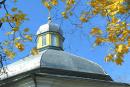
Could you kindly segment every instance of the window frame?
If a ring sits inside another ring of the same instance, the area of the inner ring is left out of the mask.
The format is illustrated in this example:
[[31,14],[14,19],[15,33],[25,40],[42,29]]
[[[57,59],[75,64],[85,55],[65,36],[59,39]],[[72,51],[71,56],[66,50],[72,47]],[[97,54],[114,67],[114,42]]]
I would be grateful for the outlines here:
[[53,46],[57,46],[58,42],[57,44],[57,35],[53,33],[51,35],[51,45]]
[[42,38],[42,46],[46,46],[47,45],[46,36],[47,35],[43,35]]

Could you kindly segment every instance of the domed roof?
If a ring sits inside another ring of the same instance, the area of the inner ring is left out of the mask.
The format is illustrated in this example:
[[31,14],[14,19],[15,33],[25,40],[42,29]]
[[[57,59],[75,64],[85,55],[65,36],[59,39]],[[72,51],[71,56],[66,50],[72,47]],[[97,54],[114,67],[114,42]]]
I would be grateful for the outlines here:
[[[20,60],[7,66],[8,70],[7,69],[8,75],[8,77],[11,77],[24,72],[30,71],[36,69],[43,68],[43,69],[45,68],[58,69],[71,71],[80,72],[96,74],[100,74],[106,76],[108,76],[101,67],[97,64],[87,59],[76,56],[68,53],[64,51],[58,50],[49,49],[42,51],[42,52],[35,56],[30,56]],[[0,78],[7,78],[7,76],[5,75],[1,75]]]
[[102,74],[106,75],[106,74],[102,68],[97,64],[87,59],[76,56],[71,54],[64,51],[56,50],[50,50],[52,49],[48,50],[44,53],[42,54],[41,59],[41,67],[45,67],[59,69],[69,70],[73,71],[84,72],[91,73]]
[[49,21],[47,24],[41,25],[37,32],[37,36],[38,34],[42,34],[42,33],[50,31],[51,32],[56,32],[61,34],[62,36],[62,30],[61,30],[59,25],[54,23],[50,20]]

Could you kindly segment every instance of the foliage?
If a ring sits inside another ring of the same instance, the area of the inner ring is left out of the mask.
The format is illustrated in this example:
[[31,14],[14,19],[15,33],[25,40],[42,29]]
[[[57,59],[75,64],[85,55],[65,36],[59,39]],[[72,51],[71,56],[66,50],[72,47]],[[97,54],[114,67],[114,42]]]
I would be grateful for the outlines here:
[[[87,7],[88,6],[92,9],[85,9],[83,10],[78,18],[81,23],[81,24],[88,23],[90,19],[98,15],[100,15],[105,18],[107,19],[107,25],[105,30],[104,31],[101,29],[97,27],[92,28],[90,33],[94,38],[95,36],[95,45],[99,46],[100,45],[103,43],[109,43],[114,46],[112,51],[105,57],[105,61],[109,62],[110,61],[114,62],[119,65],[124,61],[124,55],[128,53],[129,52],[130,44],[130,38],[129,21],[127,21],[130,15],[130,1],[128,0],[86,0],[88,1],[83,0],[84,4],[85,2]],[[10,58],[14,58],[17,51],[17,50],[14,51],[13,49],[17,49],[20,51],[24,51],[25,47],[25,46],[23,43],[27,41],[33,41],[33,36],[29,34],[29,28],[21,29],[20,27],[24,21],[28,20],[27,16],[20,10],[16,7],[12,7],[11,12],[10,14],[7,9],[5,4],[6,0],[3,0],[0,4],[6,12],[4,16],[0,19],[0,28],[4,23],[8,23],[11,29],[5,34],[9,37],[13,37],[12,38],[11,40],[7,40],[2,42],[5,54]],[[79,8],[76,8],[79,3],[82,0],[42,0],[43,5],[50,11],[55,7],[61,3],[63,3],[65,7],[64,11],[61,12],[61,16],[65,19],[69,19],[75,14],[74,11],[75,10],[79,10]],[[37,49],[34,47],[31,52],[34,55],[38,53]],[[16,1],[18,0],[13,0],[14,3],[18,2]],[[11,48],[10,50],[10,46],[12,46]]]
[[[95,27],[91,30],[90,34],[96,38],[95,41],[95,43],[97,46],[102,44],[103,43],[110,43],[115,46],[114,47],[112,51],[105,57],[105,61],[107,62],[110,61],[114,62],[119,65],[122,64],[125,53],[126,55],[129,51],[130,45],[130,34],[129,25],[127,21],[125,21],[129,18],[130,14],[130,1],[128,0],[87,0],[87,2],[85,0],[84,3],[87,3],[88,3],[91,8],[92,9],[88,11],[87,12],[85,8],[84,10],[80,15],[79,20],[83,23],[81,24],[89,22],[89,18],[90,19],[97,15],[100,15],[106,18],[107,18],[107,25],[105,31],[103,31],[97,27]],[[60,14],[64,17],[62,18],[69,19],[73,14],[73,9],[77,7],[76,6],[80,0],[42,0],[43,3],[45,7],[49,10],[51,10],[54,6],[58,5],[58,2],[62,1],[65,5],[65,10]],[[75,10],[79,10],[79,7],[78,9]],[[70,14],[71,12],[71,16]],[[107,32],[107,36],[106,34]]]
[[[0,18],[0,27],[1,29],[4,24],[5,24],[6,27],[8,23],[9,27],[11,28],[5,31],[7,31],[6,33],[6,37],[7,35],[8,39],[2,42],[1,43],[3,49],[1,49],[1,53],[2,51],[5,55],[6,54],[7,57],[12,59],[13,58],[14,58],[19,50],[21,52],[25,50],[25,46],[24,43],[28,42],[32,42],[33,40],[33,35],[31,34],[29,34],[29,30],[31,29],[27,28],[22,29],[19,27],[23,25],[22,24],[26,21],[30,19],[27,18],[27,15],[21,11],[21,10],[14,6],[10,9],[8,9],[8,7],[6,5],[7,0],[2,0],[0,3],[1,9],[4,9],[5,11],[4,16]],[[11,1],[15,4],[16,2],[17,4],[17,0],[16,0]],[[33,49],[36,47],[32,48],[33,52],[34,55],[34,51],[38,52],[37,51]]]
[[[111,61],[116,63],[117,64],[122,64],[122,63],[124,59],[123,60],[125,53],[126,55],[129,51],[130,46],[129,45],[129,40],[130,34],[129,25],[126,21],[129,16],[130,9],[130,5],[129,0],[101,0],[103,1],[99,0],[92,0],[90,3],[90,4],[93,8],[92,12],[93,12],[94,15],[101,14],[103,16],[108,18],[108,20],[106,30],[105,32],[107,33],[106,37],[102,36],[105,34],[103,32],[101,35],[101,31],[100,29],[96,30],[97,29],[92,29],[92,32],[96,32],[94,33],[90,33],[94,36],[96,36],[96,38],[103,38],[101,39],[97,39],[99,40],[94,42],[98,45],[100,45],[102,43],[110,43],[114,45],[114,47],[111,53],[106,56],[105,60],[107,61]],[[120,17],[125,17],[123,18]],[[94,30],[96,31],[93,31]]]

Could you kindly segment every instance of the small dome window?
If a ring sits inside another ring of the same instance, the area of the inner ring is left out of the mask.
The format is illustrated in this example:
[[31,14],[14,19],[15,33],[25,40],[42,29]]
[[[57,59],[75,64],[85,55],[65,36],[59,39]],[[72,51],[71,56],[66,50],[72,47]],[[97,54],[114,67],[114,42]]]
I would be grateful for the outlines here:
[[46,36],[45,34],[42,38],[42,45],[45,46],[46,44]]
[[64,40],[60,39],[60,47],[63,47],[63,41]]
[[53,46],[57,46],[57,41],[56,34],[52,34],[51,37],[51,45]]
[[47,48],[48,49],[57,49],[62,50],[63,46],[63,39],[64,39],[62,35],[62,30],[61,30],[59,25],[56,24],[51,22],[52,21],[48,21],[48,23],[40,26],[39,30],[37,32],[38,39],[37,40],[37,47],[41,52],[42,50]]

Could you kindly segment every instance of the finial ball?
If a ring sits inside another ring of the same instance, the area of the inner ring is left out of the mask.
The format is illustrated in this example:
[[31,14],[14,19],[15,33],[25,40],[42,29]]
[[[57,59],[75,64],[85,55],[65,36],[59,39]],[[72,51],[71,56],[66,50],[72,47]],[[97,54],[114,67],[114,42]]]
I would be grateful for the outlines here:
[[48,17],[48,20],[51,20],[51,17]]

